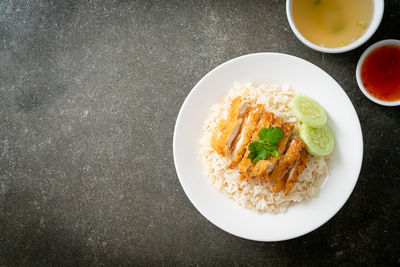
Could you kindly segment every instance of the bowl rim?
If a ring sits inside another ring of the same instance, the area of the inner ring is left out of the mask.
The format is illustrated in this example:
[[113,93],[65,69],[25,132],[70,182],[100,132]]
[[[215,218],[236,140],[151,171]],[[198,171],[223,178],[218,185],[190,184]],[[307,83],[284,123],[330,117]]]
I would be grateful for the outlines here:
[[288,21],[291,28],[296,37],[304,44],[309,47],[320,52],[329,53],[341,53],[349,51],[354,49],[360,46],[366,42],[375,33],[379,26],[381,22],[383,16],[384,10],[384,0],[372,0],[374,6],[372,19],[370,24],[368,28],[361,37],[352,43],[349,44],[342,47],[330,48],[319,46],[311,42],[304,37],[298,30],[293,20],[291,7],[293,0],[286,0],[286,12]]
[[380,47],[388,45],[395,45],[400,47],[400,40],[394,39],[386,39],[375,43],[368,47],[363,53],[359,59],[357,64],[356,71],[356,78],[358,85],[358,86],[364,95],[372,101],[378,104],[386,106],[399,106],[400,104],[400,100],[393,101],[389,101],[381,100],[375,97],[368,92],[364,86],[361,79],[361,68],[364,61],[367,56],[374,50]]

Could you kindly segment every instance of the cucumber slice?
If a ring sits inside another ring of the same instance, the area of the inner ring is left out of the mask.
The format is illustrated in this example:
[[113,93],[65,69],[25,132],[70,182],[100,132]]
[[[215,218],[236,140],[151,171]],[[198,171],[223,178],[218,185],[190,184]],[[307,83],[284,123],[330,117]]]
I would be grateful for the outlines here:
[[298,119],[304,123],[314,128],[321,128],[326,124],[327,120],[327,114],[323,108],[318,102],[311,98],[305,95],[298,95],[291,101],[291,106],[292,110]]
[[313,128],[303,123],[300,129],[300,136],[306,145],[306,149],[311,155],[319,157],[320,156],[325,156],[331,154],[333,150],[334,146],[334,137],[331,131],[327,125],[321,128]]

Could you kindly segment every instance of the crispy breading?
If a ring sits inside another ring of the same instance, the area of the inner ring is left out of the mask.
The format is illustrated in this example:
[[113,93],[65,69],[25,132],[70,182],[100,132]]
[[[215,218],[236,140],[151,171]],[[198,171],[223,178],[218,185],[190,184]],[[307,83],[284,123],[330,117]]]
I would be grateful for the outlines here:
[[260,118],[260,113],[257,109],[250,112],[245,121],[243,124],[240,136],[232,153],[232,159],[231,164],[227,167],[229,168],[233,168],[237,166],[240,161],[241,161],[252,136],[253,133],[257,126],[257,124]]
[[247,157],[250,153],[251,152],[247,149],[244,156],[238,166],[239,170],[239,171],[242,175],[246,175],[248,171],[249,167],[250,169],[252,165],[251,159]]
[[[283,123],[281,128],[284,134],[284,136],[281,141],[277,144],[277,150],[280,154],[281,155],[286,151],[288,142],[291,134],[294,128],[294,124],[292,123],[286,122],[288,123]],[[270,176],[267,174],[271,173],[275,166],[281,156],[277,157],[270,157],[269,160],[269,164],[268,164],[264,173],[264,180],[268,180],[271,181]]]
[[284,189],[289,175],[289,172],[287,172],[280,180],[275,183],[271,190],[272,192],[277,193]]
[[233,137],[230,136],[234,131],[238,129],[238,121],[239,123],[243,120],[238,116],[243,112],[243,108],[241,100],[241,97],[236,97],[232,102],[228,111],[228,117],[225,123],[225,127],[221,127],[222,132],[218,135],[217,129],[213,132],[213,136],[215,139],[213,143],[213,147],[216,152],[222,156],[226,156],[227,152],[227,147],[228,139]]
[[284,136],[277,145],[277,149],[280,154],[284,153],[286,149],[289,138],[294,128],[294,124],[289,122],[286,122],[285,124],[284,122],[281,128],[283,132]]
[[226,120],[224,119],[220,119],[217,124],[217,125],[212,134],[210,142],[210,145],[213,149],[217,151],[219,148],[218,138],[219,138],[221,134],[224,129],[226,124]]
[[273,124],[272,122],[272,127],[281,127],[282,123],[282,118],[278,117],[274,117]]
[[301,138],[294,138],[291,142],[285,154],[279,158],[279,160],[275,168],[274,168],[270,177],[272,182],[276,182],[281,179],[284,179],[285,174],[286,174],[290,167],[294,165],[300,158],[300,154],[301,150],[305,147],[305,145]]
[[288,194],[293,187],[297,181],[298,177],[303,171],[307,163],[308,158],[307,157],[307,153],[305,149],[303,148],[300,154],[300,158],[297,164],[294,168],[292,172],[290,173],[289,177],[286,182],[285,187],[284,194]]
[[[262,128],[266,128],[270,127],[274,117],[274,114],[270,112],[265,112],[265,109],[261,106],[258,108],[261,109],[262,115],[262,116],[257,126],[252,135],[252,139],[254,139],[259,140],[258,133]],[[250,153],[250,152],[247,147],[244,157],[238,165],[239,171],[242,175],[246,175],[250,172],[253,165],[250,158],[247,157]]]
[[224,153],[226,153],[225,157],[226,156],[231,157],[231,153],[230,153],[234,147],[237,141],[241,131],[244,119],[242,117],[237,119],[236,127],[234,128],[229,136],[224,149]]
[[[267,159],[258,161],[255,166],[254,168],[253,175],[258,176],[262,175],[262,180],[270,180],[268,174],[274,167],[278,159],[278,158],[272,156]],[[288,140],[294,127],[294,123],[283,123],[282,125],[282,119],[278,117],[274,120],[274,122],[272,126],[275,127],[281,127],[281,128],[283,132],[284,136],[277,145],[277,149],[280,154],[282,154],[285,150]]]

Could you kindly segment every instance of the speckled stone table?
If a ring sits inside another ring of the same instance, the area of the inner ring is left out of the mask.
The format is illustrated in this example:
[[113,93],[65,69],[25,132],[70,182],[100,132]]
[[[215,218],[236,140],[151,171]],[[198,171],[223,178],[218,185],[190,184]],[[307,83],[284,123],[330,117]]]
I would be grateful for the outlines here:
[[[253,265],[283,266],[342,265],[400,265],[400,189],[400,107],[388,108],[372,103],[358,89],[354,74],[358,58],[369,45],[379,40],[400,37],[400,0],[387,0],[382,24],[371,40],[363,46],[349,53],[333,55],[316,52],[302,45],[291,31],[286,18],[284,1],[126,1],[0,0],[0,266],[68,265],[73,266],[102,265]],[[241,239],[224,232],[206,220],[192,205],[181,188],[174,167],[172,152],[173,127],[180,107],[190,90],[201,77],[222,62],[241,55],[264,51],[287,53],[301,57],[324,69],[338,81],[353,102],[360,119],[364,136],[364,160],[359,180],[348,202],[334,218],[317,230],[305,236],[285,242],[261,243]]]

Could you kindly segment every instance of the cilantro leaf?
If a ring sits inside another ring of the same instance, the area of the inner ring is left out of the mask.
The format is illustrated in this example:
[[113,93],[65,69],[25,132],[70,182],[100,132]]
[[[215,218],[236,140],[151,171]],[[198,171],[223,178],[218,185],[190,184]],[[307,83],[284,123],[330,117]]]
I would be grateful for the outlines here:
[[275,157],[279,157],[280,155],[280,154],[277,150],[275,146],[274,148],[271,152],[271,155]]
[[255,159],[257,156],[257,152],[254,151],[254,152],[249,153],[248,158],[250,158],[252,162],[256,162]]
[[280,153],[277,150],[277,144],[284,136],[281,128],[277,127],[272,127],[268,128],[261,128],[258,134],[261,140],[250,139],[255,141],[248,146],[250,152],[248,156],[252,162],[256,162],[260,160],[263,160],[271,156],[279,157]]
[[280,127],[272,127],[268,128],[262,128],[259,132],[258,134],[259,136],[262,141],[267,141],[274,144],[277,144],[284,136],[283,132]]
[[257,142],[253,142],[249,145],[249,149],[251,152],[248,157],[253,161],[251,162],[256,162],[260,160],[261,159],[265,159],[267,156],[267,152],[262,142],[256,141]]

